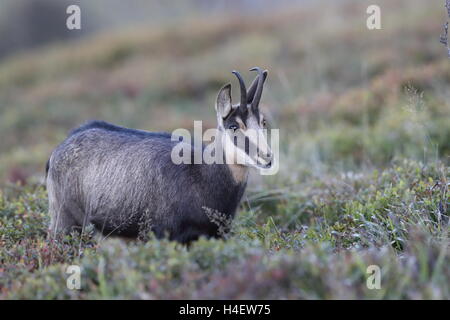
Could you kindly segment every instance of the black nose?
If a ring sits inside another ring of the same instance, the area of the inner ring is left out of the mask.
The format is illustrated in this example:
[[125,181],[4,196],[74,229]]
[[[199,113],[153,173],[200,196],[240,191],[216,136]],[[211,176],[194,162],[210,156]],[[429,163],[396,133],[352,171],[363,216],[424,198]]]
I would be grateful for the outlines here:
[[270,152],[269,152],[265,154],[264,157],[266,159],[271,161],[269,162],[272,162],[273,154]]
[[259,152],[259,156],[264,159],[272,159],[272,154],[271,152],[265,153]]

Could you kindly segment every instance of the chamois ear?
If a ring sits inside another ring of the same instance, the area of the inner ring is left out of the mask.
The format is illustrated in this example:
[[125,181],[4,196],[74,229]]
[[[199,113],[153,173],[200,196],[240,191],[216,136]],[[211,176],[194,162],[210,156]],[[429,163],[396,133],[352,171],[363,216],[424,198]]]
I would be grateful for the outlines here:
[[219,91],[217,98],[215,109],[216,108],[217,113],[220,117],[225,118],[228,116],[232,109],[231,92],[231,85],[230,83],[226,85]]

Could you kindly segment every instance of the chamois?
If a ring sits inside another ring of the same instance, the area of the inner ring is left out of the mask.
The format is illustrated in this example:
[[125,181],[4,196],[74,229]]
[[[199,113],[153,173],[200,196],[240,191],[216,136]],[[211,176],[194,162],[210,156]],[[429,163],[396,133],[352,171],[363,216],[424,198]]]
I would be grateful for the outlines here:
[[[70,132],[67,138],[53,151],[47,164],[47,186],[51,219],[50,236],[70,232],[74,229],[82,230],[87,224],[91,224],[104,235],[115,235],[137,239],[143,231],[151,231],[158,237],[165,237],[183,243],[188,243],[201,237],[221,237],[218,224],[212,221],[205,211],[209,209],[222,214],[230,221],[234,216],[247,184],[249,167],[266,168],[271,166],[273,155],[264,135],[258,135],[258,148],[255,156],[251,155],[247,147],[241,148],[235,143],[221,144],[226,140],[230,141],[240,136],[249,141],[248,129],[263,131],[266,121],[259,109],[259,105],[267,72],[256,67],[250,70],[259,72],[248,91],[241,76],[237,71],[233,71],[240,84],[240,103],[233,105],[231,99],[231,83],[227,84],[219,91],[215,106],[218,124],[218,136],[212,143],[220,143],[226,163],[200,164],[175,164],[171,159],[171,151],[179,143],[187,143],[174,139],[170,133],[158,133],[125,128],[101,121],[91,121]],[[235,162],[231,159],[238,152],[246,158],[245,164]]]

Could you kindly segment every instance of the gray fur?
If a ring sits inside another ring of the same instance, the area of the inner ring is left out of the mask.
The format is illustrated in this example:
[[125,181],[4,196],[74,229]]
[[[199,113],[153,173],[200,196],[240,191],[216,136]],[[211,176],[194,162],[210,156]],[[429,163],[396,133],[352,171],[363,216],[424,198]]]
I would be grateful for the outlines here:
[[169,134],[157,134],[118,127],[104,122],[93,121],[77,129],[52,153],[47,180],[52,218],[51,231],[55,232],[66,231],[73,227],[81,227],[90,222],[105,235],[114,234],[129,237],[136,237],[143,231],[139,229],[146,212],[151,217],[152,230],[159,238],[166,234],[173,240],[185,242],[197,239],[201,234],[210,237],[217,237],[217,226],[210,222],[205,213],[203,207],[212,208],[233,217],[245,188],[245,184],[236,184],[231,175],[227,165],[186,164],[174,165],[170,157],[172,148],[176,142],[171,142]]
[[242,181],[235,180],[228,164],[174,164],[171,159],[171,150],[178,141],[171,141],[170,133],[153,133],[145,131],[124,128],[100,121],[91,121],[71,132],[67,138],[53,152],[47,164],[47,186],[49,197],[49,209],[51,216],[51,235],[69,232],[73,229],[83,229],[89,222],[105,235],[116,235],[135,238],[149,231],[153,231],[157,237],[163,237],[167,235],[170,239],[185,243],[198,239],[202,235],[208,237],[219,237],[219,226],[211,221],[205,212],[205,208],[218,211],[228,218],[233,218],[246,186],[246,179]]

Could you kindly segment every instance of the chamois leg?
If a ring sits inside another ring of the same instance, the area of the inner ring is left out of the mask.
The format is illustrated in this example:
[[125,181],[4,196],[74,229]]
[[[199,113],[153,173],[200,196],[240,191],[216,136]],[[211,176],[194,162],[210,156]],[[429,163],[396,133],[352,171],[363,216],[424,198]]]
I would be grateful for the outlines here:
[[77,223],[68,209],[64,205],[64,201],[60,201],[60,200],[55,191],[54,185],[52,180],[48,178],[47,182],[47,186],[49,202],[49,212],[51,220],[50,224],[49,237],[54,238],[59,234],[67,234],[71,232],[75,228],[73,227],[78,227],[78,223]]
[[74,230],[81,228],[75,220],[74,220],[69,212],[64,210],[54,211],[50,209],[51,220],[50,227],[50,237],[54,238],[59,234],[68,234]]
[[71,232],[74,228],[79,226],[68,207],[65,198],[61,189],[54,181],[51,169],[48,173],[47,180],[48,206],[50,217],[50,223],[49,238],[55,238],[59,234],[67,234]]

